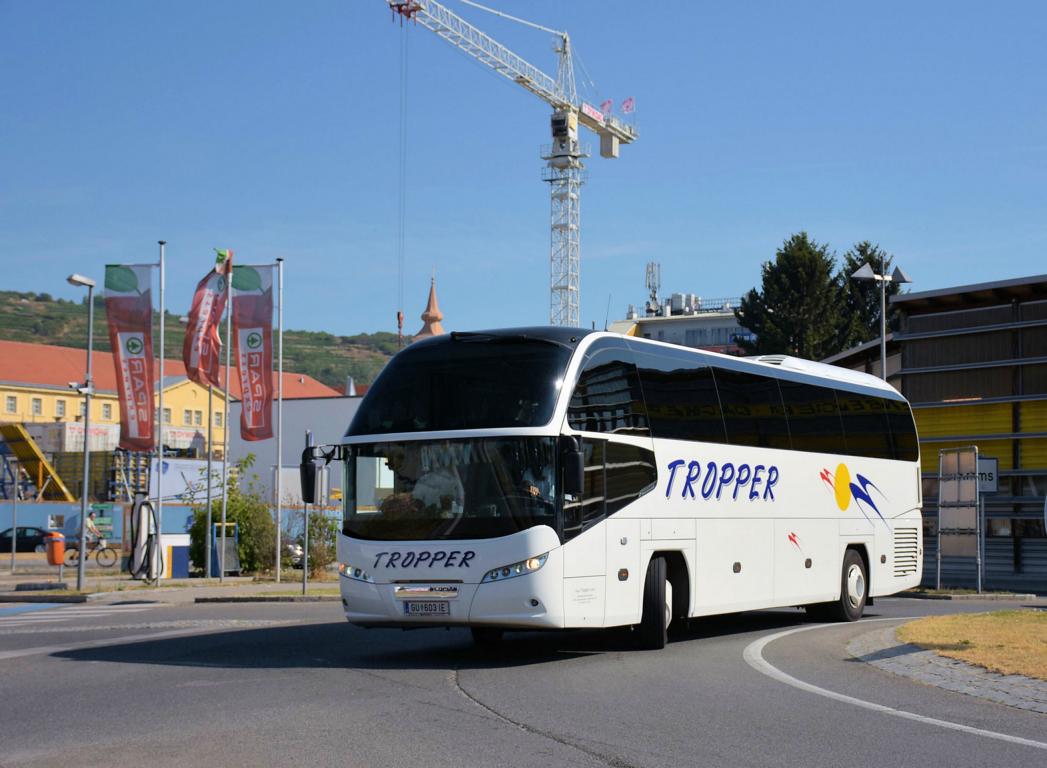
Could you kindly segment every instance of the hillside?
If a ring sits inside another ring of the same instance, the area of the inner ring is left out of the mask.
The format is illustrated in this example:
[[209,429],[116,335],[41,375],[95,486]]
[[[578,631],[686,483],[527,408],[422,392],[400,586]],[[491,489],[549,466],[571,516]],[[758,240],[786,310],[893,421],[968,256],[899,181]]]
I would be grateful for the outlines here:
[[[284,330],[284,369],[289,371],[307,374],[339,390],[343,390],[347,376],[353,376],[357,384],[370,383],[397,349],[396,335],[392,333],[358,334],[353,336],[337,336],[323,332]],[[56,299],[45,293],[0,291],[0,339],[85,348],[87,343],[87,316],[86,299],[81,302]],[[167,358],[181,358],[184,330],[176,315],[167,312],[165,319],[165,345]],[[96,296],[94,339],[95,349],[110,350],[103,298]]]

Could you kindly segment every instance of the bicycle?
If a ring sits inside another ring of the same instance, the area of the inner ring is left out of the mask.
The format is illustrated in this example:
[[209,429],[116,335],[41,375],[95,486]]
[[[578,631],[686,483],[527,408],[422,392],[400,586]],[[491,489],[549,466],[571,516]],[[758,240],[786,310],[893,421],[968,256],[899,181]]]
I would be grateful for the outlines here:
[[[104,540],[89,542],[87,557],[89,561],[93,552],[98,566],[104,568],[112,567],[118,561],[118,555],[115,549],[106,545]],[[71,547],[67,548],[65,552],[64,563],[66,567],[75,567],[79,565],[79,549],[77,544],[73,544]]]

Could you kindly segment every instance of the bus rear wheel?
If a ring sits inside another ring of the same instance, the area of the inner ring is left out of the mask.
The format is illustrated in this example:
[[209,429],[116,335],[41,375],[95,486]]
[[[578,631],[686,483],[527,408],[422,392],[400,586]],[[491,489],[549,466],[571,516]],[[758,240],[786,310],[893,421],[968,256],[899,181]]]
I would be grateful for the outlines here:
[[860,554],[855,549],[848,549],[845,553],[841,575],[841,587],[839,599],[833,602],[805,606],[807,612],[814,620],[827,621],[853,622],[861,618],[868,598],[867,594],[868,578],[864,561]]
[[659,650],[664,648],[667,642],[668,627],[672,618],[672,585],[667,579],[667,564],[664,557],[656,556],[650,560],[647,571],[644,586],[641,623],[639,629],[639,644],[642,649],[651,650]]

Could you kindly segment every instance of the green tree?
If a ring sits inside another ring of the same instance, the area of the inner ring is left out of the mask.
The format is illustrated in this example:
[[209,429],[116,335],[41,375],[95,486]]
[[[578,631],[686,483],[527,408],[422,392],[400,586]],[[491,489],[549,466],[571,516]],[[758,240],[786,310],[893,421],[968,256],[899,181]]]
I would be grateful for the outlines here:
[[[878,338],[880,334],[880,287],[878,281],[856,280],[850,276],[867,262],[877,274],[890,274],[894,256],[887,253],[877,245],[865,240],[856,244],[844,254],[837,280],[839,291],[837,301],[841,314],[836,346],[838,351]],[[887,284],[888,331],[898,329],[899,309],[890,306],[890,297],[899,293],[902,286],[893,282]]]
[[[227,500],[226,521],[238,525],[239,537],[237,550],[242,570],[248,572],[262,572],[272,570],[275,562],[276,527],[268,502],[257,485],[258,475],[248,472],[256,460],[252,453],[232,467],[227,480]],[[204,500],[193,498],[193,521],[190,531],[190,557],[195,566],[202,568],[205,564],[207,535],[206,526],[207,507]],[[211,514],[213,523],[221,522],[222,497],[218,494],[212,494]]]
[[[340,528],[339,518],[330,516],[327,512],[321,509],[310,509],[309,514],[309,548],[308,557],[310,576],[320,575],[335,560],[337,535]],[[298,530],[295,539],[300,547],[304,544],[304,513],[300,511],[295,514],[295,522]]]
[[840,316],[837,301],[839,290],[834,274],[835,260],[827,245],[815,242],[803,231],[785,240],[772,261],[765,262],[762,267],[762,283],[760,289],[752,289],[743,297],[735,315],[741,325],[756,335],[755,341],[741,341],[741,347],[753,354],[783,353],[818,360],[835,352]]

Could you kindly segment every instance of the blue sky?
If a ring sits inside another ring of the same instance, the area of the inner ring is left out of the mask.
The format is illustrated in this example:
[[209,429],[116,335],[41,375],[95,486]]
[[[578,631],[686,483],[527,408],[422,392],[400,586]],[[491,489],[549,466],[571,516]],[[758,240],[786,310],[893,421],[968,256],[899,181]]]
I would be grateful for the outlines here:
[[[602,97],[636,99],[640,139],[613,161],[592,157],[582,200],[582,320],[602,325],[610,295],[612,320],[644,298],[644,263],[661,262],[664,289],[714,297],[739,295],[758,282],[760,266],[787,236],[803,228],[841,253],[857,240],[871,239],[895,254],[919,290],[1047,272],[1047,3],[1027,2],[697,2],[490,0],[499,9],[568,31]],[[381,0],[254,2],[246,0],[64,2],[0,0],[0,288],[78,295],[62,278],[74,270],[101,277],[103,263],[155,260],[157,239],[168,240],[170,310],[185,311],[215,247],[233,247],[242,263],[286,258],[286,325],[342,333],[395,329],[397,294],[399,47],[403,33]],[[547,141],[549,108],[522,89],[499,79],[421,27],[409,28],[406,264],[404,287],[407,333],[416,330],[433,267],[448,329],[545,323],[548,316],[548,191],[540,179],[539,145]],[[556,71],[550,37],[447,0],[447,5],[552,74]]]

